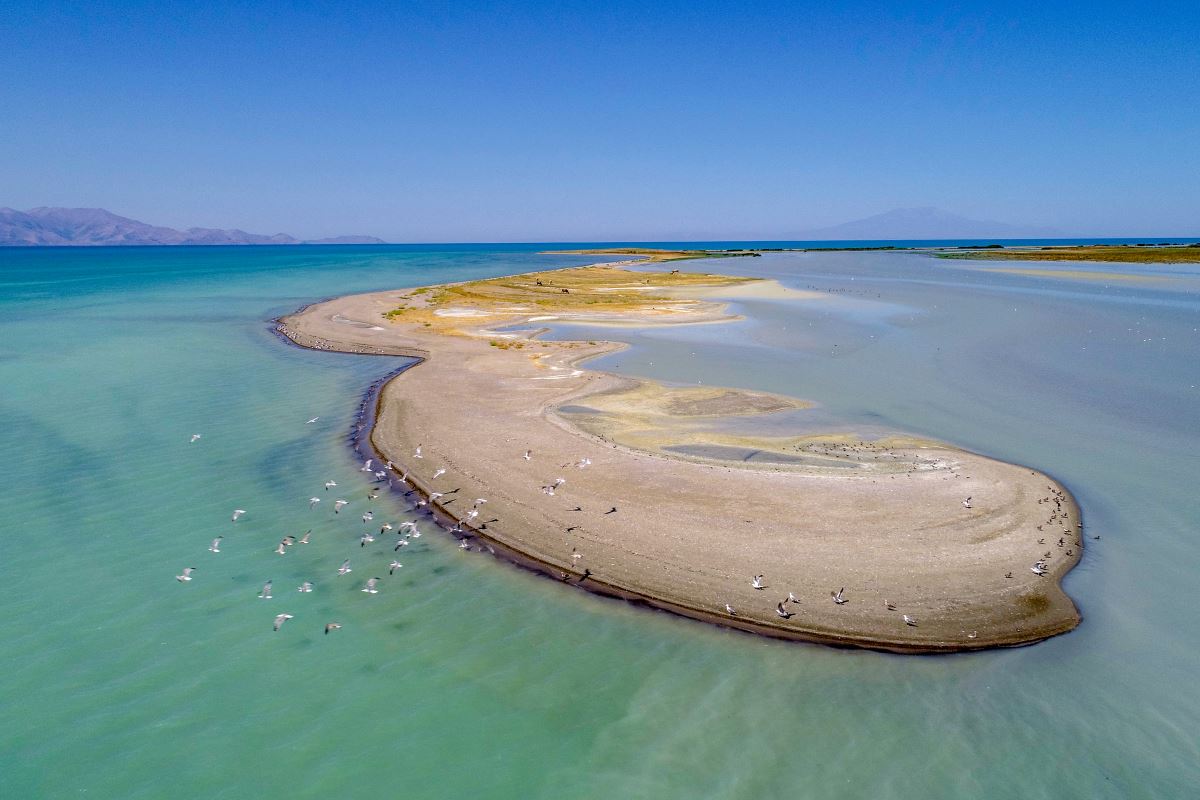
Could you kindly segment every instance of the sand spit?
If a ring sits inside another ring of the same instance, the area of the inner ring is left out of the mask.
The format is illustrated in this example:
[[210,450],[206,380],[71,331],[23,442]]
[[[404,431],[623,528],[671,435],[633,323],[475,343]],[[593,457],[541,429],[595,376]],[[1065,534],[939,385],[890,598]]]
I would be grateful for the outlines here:
[[[663,299],[675,288],[738,288],[750,282],[718,276],[639,272],[591,267],[444,287],[349,296],[318,303],[280,321],[280,332],[302,346],[325,350],[423,358],[381,390],[372,443],[425,496],[442,493],[432,505],[479,549],[489,549],[560,580],[703,620],[777,637],[911,653],[945,652],[1027,644],[1073,629],[1081,617],[1059,583],[1083,553],[1079,509],[1063,487],[1042,473],[936,443],[900,438],[869,441],[837,435],[769,437],[722,429],[722,422],[802,412],[804,401],[737,389],[667,386],[584,368],[585,360],[624,346],[616,342],[540,342],[537,329],[498,339],[493,328],[519,326],[538,316],[618,314],[637,326],[730,319],[722,304],[708,299]],[[457,308],[486,312],[468,317],[435,313]],[[766,461],[740,456],[767,452]],[[845,587],[841,605],[830,595]],[[757,574],[765,588],[751,586]]]

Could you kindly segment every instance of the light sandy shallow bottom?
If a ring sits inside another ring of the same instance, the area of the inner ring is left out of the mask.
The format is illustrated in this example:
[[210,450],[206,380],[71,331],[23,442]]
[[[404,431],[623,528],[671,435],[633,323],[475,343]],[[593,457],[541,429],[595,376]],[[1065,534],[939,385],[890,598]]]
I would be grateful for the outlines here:
[[[381,292],[320,302],[280,321],[280,331],[300,345],[323,350],[413,356],[425,359],[383,387],[372,442],[420,494],[445,493],[434,504],[445,519],[460,521],[475,549],[490,549],[557,579],[693,617],[773,636],[902,652],[943,652],[1032,643],[1076,627],[1081,617],[1059,582],[1083,554],[1079,509],[1064,488],[1042,473],[940,444],[900,438],[865,443],[852,437],[820,436],[765,439],[712,431],[713,420],[803,408],[804,401],[732,389],[686,390],[586,369],[585,360],[623,346],[614,342],[527,342],[523,349],[497,349],[483,336],[451,336],[383,318],[404,299],[402,292]],[[723,461],[723,454],[751,449],[800,456],[796,459]],[[791,592],[800,602],[785,604],[792,617],[779,618],[775,606]],[[1033,562],[1048,554],[1049,572],[1041,577],[1030,572]],[[466,519],[476,498],[486,498],[477,518]],[[843,587],[846,604],[835,604],[829,593]],[[765,590],[750,586],[756,574],[764,575]]]

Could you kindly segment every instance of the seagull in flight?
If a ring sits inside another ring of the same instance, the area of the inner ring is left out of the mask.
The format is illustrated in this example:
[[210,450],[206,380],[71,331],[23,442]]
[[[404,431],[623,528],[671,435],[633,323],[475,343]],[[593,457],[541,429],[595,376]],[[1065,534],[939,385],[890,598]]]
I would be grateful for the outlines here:
[[232,514],[231,519],[232,522],[237,522],[240,517],[244,515],[247,511],[240,509],[235,509]]
[[349,501],[343,499],[335,500],[334,508],[335,514],[340,512],[340,509],[344,507],[349,504]]
[[797,604],[801,601],[791,592],[789,592],[787,600],[789,602]]
[[337,575],[344,575],[350,573],[352,570],[350,566],[350,560],[346,559],[337,570]]
[[274,581],[268,580],[264,585],[262,590],[259,596],[260,599],[271,599],[272,597],[271,592]]
[[310,510],[314,509],[317,504],[321,502],[320,498],[315,496],[310,498],[309,502]]
[[362,522],[365,524],[373,519],[373,511],[369,510],[362,515]]
[[526,451],[523,456],[522,456],[524,460],[529,461],[531,460],[532,456],[532,450],[526,450]]
[[962,502],[962,506],[967,509],[972,509],[971,500],[971,496],[967,496]]
[[311,530],[309,530],[298,540],[299,544],[306,544],[310,543]]
[[754,576],[751,583],[752,588],[757,590],[761,590],[765,588],[765,584],[763,582],[763,575],[759,574]]
[[209,550],[214,553],[220,553],[220,543],[224,536],[219,536],[212,540],[210,545]]
[[793,615],[785,608],[783,600],[777,604],[776,611],[778,616],[784,619],[788,619]]
[[297,592],[304,593],[311,593],[313,590],[313,584],[308,581],[304,581],[298,588]]
[[325,625],[324,631],[327,636],[331,631],[341,630],[342,624],[335,622],[330,622]]
[[312,424],[318,421],[320,418],[319,416],[311,418],[304,424]]
[[192,580],[191,573],[197,568],[193,567],[187,567],[182,570],[182,574],[175,576],[178,582],[188,582]]
[[285,622],[293,618],[293,615],[285,613],[280,613],[274,619],[274,631],[278,632]]
[[367,580],[361,592],[372,594],[378,593],[376,586],[380,578],[374,577]]
[[327,492],[329,489],[338,485],[335,481],[329,480],[324,485]]
[[286,553],[286,544],[281,540],[274,552],[282,556]]
[[395,570],[404,566],[397,560],[392,560],[389,566],[389,575],[394,574]]
[[192,434],[189,443],[193,443],[197,441],[202,438],[201,434]]
[[422,447],[418,446],[413,453],[413,457],[419,459],[423,458],[422,453]]
[[835,593],[831,591],[831,596],[834,602],[839,605],[844,604],[848,601],[843,597],[844,587],[842,587]]
[[366,472],[372,472],[372,467],[373,459],[369,458],[368,457],[359,471]]
[[431,479],[435,479],[446,473],[446,468],[440,468],[435,471]]
[[367,532],[362,534],[360,538],[360,547],[364,547],[368,543],[372,543],[375,541],[375,537],[369,532]]

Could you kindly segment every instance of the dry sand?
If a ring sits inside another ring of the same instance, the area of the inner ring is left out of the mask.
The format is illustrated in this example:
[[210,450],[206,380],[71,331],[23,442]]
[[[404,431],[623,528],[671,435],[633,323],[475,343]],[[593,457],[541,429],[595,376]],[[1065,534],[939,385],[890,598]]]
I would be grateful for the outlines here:
[[[737,389],[675,388],[584,368],[583,361],[624,346],[614,342],[542,342],[536,330],[503,336],[490,329],[547,317],[588,319],[587,310],[555,308],[550,301],[470,300],[496,287],[480,281],[466,295],[406,290],[344,297],[313,305],[280,321],[280,331],[302,346],[335,351],[413,356],[425,359],[384,386],[371,442],[422,493],[445,492],[436,505],[445,518],[463,522],[472,542],[564,581],[700,619],[774,636],[903,652],[941,652],[1032,643],[1075,628],[1081,617],[1059,582],[1082,556],[1082,530],[1077,506],[1065,489],[1044,474],[937,443],[897,438],[865,443],[849,436],[750,437],[720,430],[721,418],[796,412],[804,401]],[[664,304],[658,292],[642,306],[597,308],[593,314],[641,326],[730,319],[721,304],[701,298],[693,280],[685,300]],[[760,450],[767,461],[725,461],[712,455]],[[775,292],[770,282],[737,282],[736,292]],[[778,617],[775,606],[791,592],[800,602],[784,604],[791,618]],[[1030,567],[1048,553],[1048,574],[1035,576]],[[475,498],[487,498],[476,519],[466,520]],[[591,273],[577,272],[588,279],[587,292],[603,292]],[[848,603],[835,605],[830,594],[843,586]],[[569,286],[570,270],[544,274]],[[686,458],[665,448],[697,446]],[[756,574],[763,574],[766,589],[751,588]],[[611,272],[641,280],[645,273]]]

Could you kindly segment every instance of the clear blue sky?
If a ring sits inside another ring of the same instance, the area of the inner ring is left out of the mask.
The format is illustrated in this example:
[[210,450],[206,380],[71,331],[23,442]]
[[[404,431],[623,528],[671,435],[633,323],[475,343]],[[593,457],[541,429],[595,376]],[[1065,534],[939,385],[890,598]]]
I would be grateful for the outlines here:
[[1076,235],[1196,234],[1200,220],[1200,3],[838,3],[834,2],[522,3],[90,3],[74,5],[8,0],[0,10],[0,206],[99,206],[160,225],[233,227],[306,236],[369,232],[396,241],[469,241],[777,238],[902,206],[935,205],[967,216],[1053,226]]

